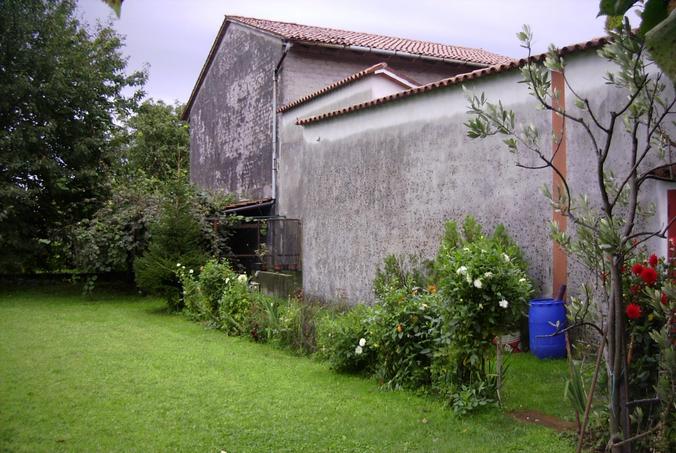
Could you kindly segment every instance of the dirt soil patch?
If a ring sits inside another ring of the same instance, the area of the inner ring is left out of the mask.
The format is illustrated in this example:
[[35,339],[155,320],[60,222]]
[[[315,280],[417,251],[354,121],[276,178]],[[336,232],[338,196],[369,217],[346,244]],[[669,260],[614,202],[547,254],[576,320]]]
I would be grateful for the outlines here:
[[522,411],[515,411],[508,413],[514,419],[528,423],[536,424],[550,428],[558,432],[575,431],[577,423],[563,420],[557,417],[545,414],[535,411],[528,411],[524,410]]

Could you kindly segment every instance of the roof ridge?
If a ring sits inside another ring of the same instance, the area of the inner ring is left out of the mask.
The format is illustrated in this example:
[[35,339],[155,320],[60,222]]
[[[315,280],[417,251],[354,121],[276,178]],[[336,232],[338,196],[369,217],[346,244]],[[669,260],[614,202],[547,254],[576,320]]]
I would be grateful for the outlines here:
[[[233,15],[226,15],[226,17],[241,22],[243,18],[245,20],[250,20],[290,25],[301,27],[316,28],[347,33],[354,33],[364,35],[394,39],[402,39],[418,43],[432,44],[469,50],[479,50],[504,58],[510,58],[485,49],[482,47],[472,47],[464,45],[449,44],[437,41],[433,41],[415,38],[411,38],[402,36],[397,36],[386,34],[349,30],[341,28],[304,24],[279,20],[265,19],[253,17]],[[243,23],[250,25],[246,22]]]
[[[470,47],[420,39],[357,31],[339,28],[302,24],[291,22],[234,15],[226,15],[224,19],[248,26],[291,40],[321,43],[325,44],[363,47],[386,50],[423,56],[429,58],[438,58],[461,63],[486,67],[495,64],[509,62],[513,59],[479,47]],[[379,40],[379,43],[373,43],[372,40]],[[322,31],[326,36],[320,36]]]
[[[308,94],[294,100],[278,108],[277,113],[285,112],[292,109],[313,99],[343,86],[361,79],[372,74],[378,74],[378,71],[383,70],[388,72],[408,82],[408,86],[404,83],[397,81],[397,83],[406,89],[410,89],[412,85],[421,86],[407,77],[400,74],[384,62],[380,62],[329,84]],[[386,77],[392,79],[391,75]]]

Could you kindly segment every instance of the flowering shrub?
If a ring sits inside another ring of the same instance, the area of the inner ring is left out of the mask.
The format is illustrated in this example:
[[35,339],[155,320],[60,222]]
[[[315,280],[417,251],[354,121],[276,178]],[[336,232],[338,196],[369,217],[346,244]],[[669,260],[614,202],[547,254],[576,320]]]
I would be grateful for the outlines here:
[[[631,397],[635,399],[653,396],[658,374],[660,355],[660,348],[658,343],[651,338],[651,332],[660,330],[667,320],[659,308],[668,306],[670,302],[665,286],[673,280],[674,264],[668,262],[654,254],[648,255],[640,254],[624,265],[623,272],[623,299],[625,303],[625,313],[628,319],[627,328],[629,336],[628,343],[627,361],[630,369],[629,378],[629,386]],[[661,307],[657,307],[651,301],[657,298]]]
[[490,373],[490,353],[493,349],[492,341],[496,336],[518,329],[521,319],[525,314],[528,300],[533,290],[526,272],[526,266],[517,247],[507,235],[503,227],[499,226],[491,236],[484,235],[474,218],[468,217],[464,223],[462,236],[458,231],[457,225],[452,221],[447,224],[445,237],[434,265],[440,292],[443,299],[440,310],[445,334],[449,340],[445,348],[437,355],[436,372],[441,383],[449,387],[451,399],[462,389],[465,394],[475,394],[479,397],[493,399],[497,388],[485,384],[491,379],[494,373]]
[[376,357],[373,341],[369,334],[369,322],[373,308],[364,305],[358,305],[351,309],[335,316],[325,316],[319,322],[317,332],[317,348],[318,356],[328,361],[333,369],[340,372],[370,372],[374,369]]
[[224,289],[218,305],[218,318],[223,329],[230,334],[235,335],[241,335],[247,332],[246,317],[248,313],[252,298],[252,294],[248,288],[248,279],[245,274],[241,274],[235,278],[226,279],[226,285]]
[[248,278],[245,274],[238,275],[234,272],[227,261],[210,260],[202,268],[198,278],[194,269],[186,269],[185,265],[177,264],[176,274],[181,284],[186,314],[195,320],[208,322],[224,330],[230,334],[243,334],[246,330],[246,317],[252,297],[247,287]]

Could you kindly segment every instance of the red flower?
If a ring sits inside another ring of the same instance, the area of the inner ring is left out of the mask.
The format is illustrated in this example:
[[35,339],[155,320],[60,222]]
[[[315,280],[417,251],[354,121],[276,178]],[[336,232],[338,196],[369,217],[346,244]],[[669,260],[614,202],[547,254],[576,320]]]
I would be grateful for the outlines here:
[[658,258],[655,254],[651,254],[649,258],[649,262],[650,266],[654,268],[657,266],[658,262]]
[[641,286],[639,285],[632,285],[630,288],[630,292],[635,295],[639,293],[641,289]]
[[633,320],[637,319],[641,317],[642,311],[640,306],[634,303],[630,303],[626,308],[626,314],[628,318]]
[[663,292],[662,294],[661,292],[661,302],[663,305],[667,305],[668,299],[668,298],[667,294]]
[[642,272],[644,268],[643,267],[640,263],[637,263],[632,266],[631,271],[636,275],[640,275]]
[[657,272],[652,268],[643,268],[642,273],[641,271],[640,277],[647,285],[651,286],[656,283],[658,276]]

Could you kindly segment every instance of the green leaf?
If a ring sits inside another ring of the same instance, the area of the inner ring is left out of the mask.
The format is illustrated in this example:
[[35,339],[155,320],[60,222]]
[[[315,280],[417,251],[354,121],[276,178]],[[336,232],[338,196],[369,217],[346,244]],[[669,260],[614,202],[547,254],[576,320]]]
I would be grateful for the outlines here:
[[649,0],[646,2],[642,15],[641,13],[642,21],[639,30],[639,35],[644,35],[658,24],[667,18],[669,14],[667,7],[667,2],[663,0]]
[[119,18],[121,14],[121,10],[122,2],[125,0],[101,0],[103,1],[107,4],[113,9],[117,16]]
[[601,0],[599,6],[599,12],[597,17],[602,16],[622,16],[633,6],[639,1],[637,0]]

